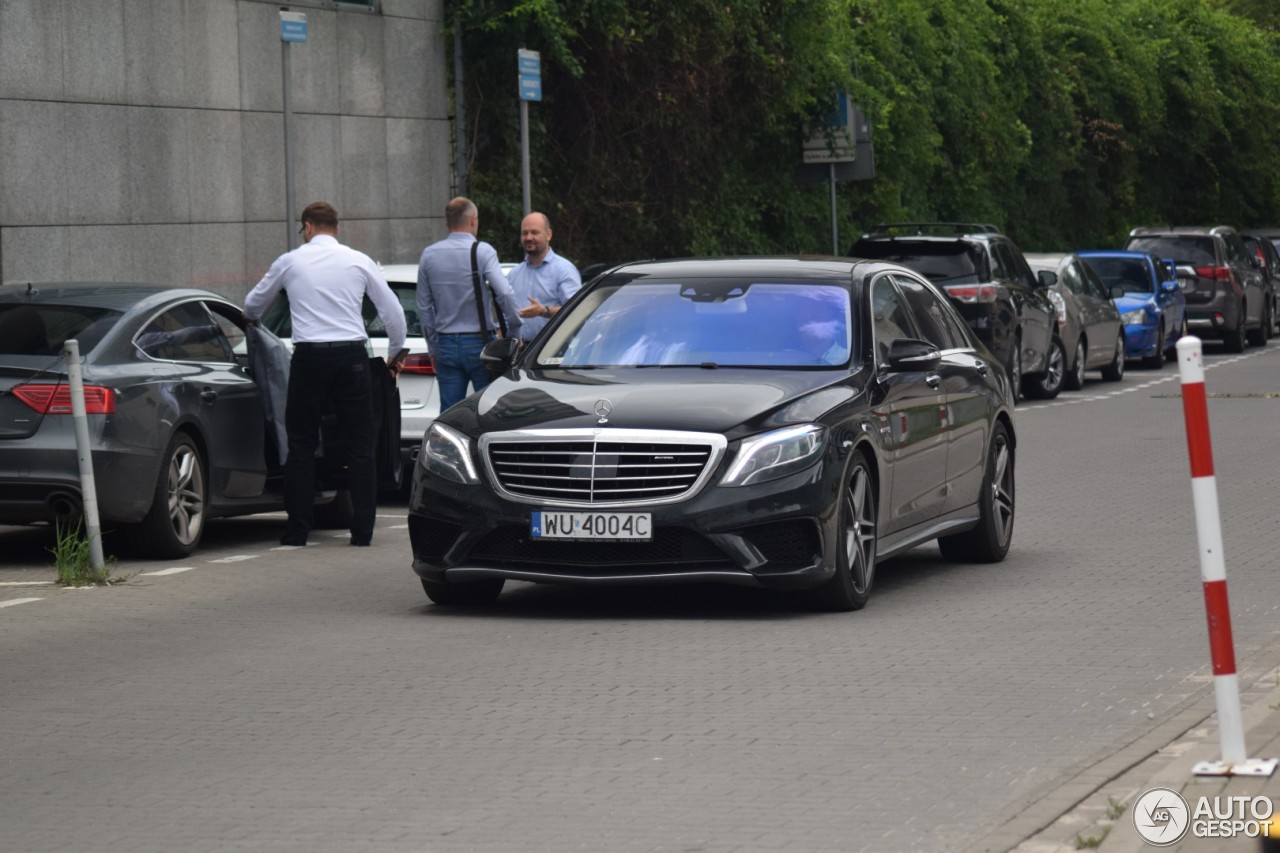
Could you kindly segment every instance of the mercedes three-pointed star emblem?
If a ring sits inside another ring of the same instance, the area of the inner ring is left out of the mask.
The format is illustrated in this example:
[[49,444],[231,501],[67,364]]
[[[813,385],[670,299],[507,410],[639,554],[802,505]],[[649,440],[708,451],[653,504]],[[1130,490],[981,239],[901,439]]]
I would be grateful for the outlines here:
[[600,399],[595,404],[594,411],[598,418],[598,424],[604,424],[608,422],[608,417],[612,410],[612,403],[607,399]]

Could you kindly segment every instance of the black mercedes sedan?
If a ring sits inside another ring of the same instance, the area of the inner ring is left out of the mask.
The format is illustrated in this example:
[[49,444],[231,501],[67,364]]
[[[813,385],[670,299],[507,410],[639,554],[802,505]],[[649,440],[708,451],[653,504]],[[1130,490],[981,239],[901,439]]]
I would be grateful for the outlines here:
[[1002,561],[1009,549],[1014,521],[1014,401],[1008,377],[940,292],[922,276],[894,263],[836,258],[735,258],[643,262],[618,267],[584,287],[527,349],[495,366],[493,383],[440,415],[423,438],[409,501],[413,567],[430,599],[439,604],[483,604],[495,601],[507,579],[562,584],[722,582],[778,589],[805,589],[822,608],[858,610],[869,600],[878,561],[934,539],[947,559],[974,562]]

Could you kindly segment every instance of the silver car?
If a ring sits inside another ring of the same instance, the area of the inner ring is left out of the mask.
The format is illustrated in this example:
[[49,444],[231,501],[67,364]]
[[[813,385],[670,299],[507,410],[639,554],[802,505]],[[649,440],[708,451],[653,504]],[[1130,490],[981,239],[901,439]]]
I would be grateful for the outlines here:
[[1112,298],[1125,295],[1122,287],[1109,289],[1085,262],[1074,253],[1026,253],[1025,257],[1055,307],[1055,332],[1049,359],[1049,368],[1044,373],[1024,380],[1023,392],[1028,396],[1043,399],[1055,397],[1062,389],[1077,390],[1083,387],[1085,370],[1100,369],[1105,380],[1120,381],[1125,369],[1126,333]]

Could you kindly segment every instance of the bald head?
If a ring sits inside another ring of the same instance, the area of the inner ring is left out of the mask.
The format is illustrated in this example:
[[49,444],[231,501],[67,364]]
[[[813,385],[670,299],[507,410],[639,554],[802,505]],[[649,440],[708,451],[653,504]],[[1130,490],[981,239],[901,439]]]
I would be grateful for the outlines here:
[[475,234],[477,229],[478,215],[477,207],[469,198],[459,196],[449,201],[446,206],[445,213],[446,228],[450,231],[468,231]]

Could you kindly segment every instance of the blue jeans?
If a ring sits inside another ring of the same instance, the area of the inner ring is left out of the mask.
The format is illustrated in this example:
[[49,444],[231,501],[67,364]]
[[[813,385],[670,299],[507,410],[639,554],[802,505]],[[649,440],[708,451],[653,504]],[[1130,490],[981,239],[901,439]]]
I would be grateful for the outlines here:
[[467,396],[468,382],[477,391],[487,386],[491,378],[479,357],[485,343],[495,338],[491,331],[486,338],[477,332],[457,335],[443,334],[438,336],[436,350],[433,355],[440,400],[440,411],[444,411]]

